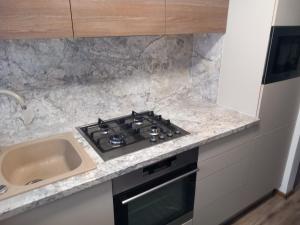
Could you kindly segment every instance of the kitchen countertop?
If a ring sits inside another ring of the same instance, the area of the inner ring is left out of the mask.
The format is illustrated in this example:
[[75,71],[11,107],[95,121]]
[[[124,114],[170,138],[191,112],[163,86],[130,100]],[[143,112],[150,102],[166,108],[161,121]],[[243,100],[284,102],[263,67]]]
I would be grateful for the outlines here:
[[[0,221],[25,211],[56,200],[93,186],[110,180],[124,174],[184,151],[241,131],[257,124],[260,120],[210,103],[204,102],[196,98],[185,98],[183,95],[182,99],[176,99],[176,101],[169,101],[164,104],[160,104],[153,109],[151,109],[165,117],[169,118],[175,124],[188,131],[191,134],[186,136],[157,145],[126,155],[104,162],[100,157],[93,149],[71,125],[61,126],[58,131],[56,127],[50,128],[41,128],[41,130],[35,132],[36,135],[24,132],[16,142],[20,142],[62,132],[72,131],[74,135],[85,148],[87,152],[97,165],[96,169],[83,174],[79,175],[15,196],[11,198],[2,200],[0,206]],[[129,111],[120,111],[118,116],[122,116],[130,113]],[[112,118],[108,115],[100,115],[105,119]],[[95,122],[94,118],[89,122]]]

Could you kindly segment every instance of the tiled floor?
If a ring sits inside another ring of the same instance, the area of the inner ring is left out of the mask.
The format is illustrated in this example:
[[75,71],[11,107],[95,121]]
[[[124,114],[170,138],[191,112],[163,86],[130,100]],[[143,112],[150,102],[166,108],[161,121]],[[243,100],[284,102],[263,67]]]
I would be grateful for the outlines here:
[[244,216],[231,225],[300,225],[300,187],[296,192],[286,200],[283,197],[276,195],[255,209]]

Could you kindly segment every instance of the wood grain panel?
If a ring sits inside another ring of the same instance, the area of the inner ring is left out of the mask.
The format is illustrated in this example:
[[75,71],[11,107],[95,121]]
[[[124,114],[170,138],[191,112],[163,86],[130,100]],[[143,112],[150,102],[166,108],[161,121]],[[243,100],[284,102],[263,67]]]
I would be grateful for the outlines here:
[[73,36],[72,25],[69,0],[0,0],[0,38],[4,39],[23,38],[33,38],[56,37],[64,37]]
[[105,36],[117,36],[159,34],[163,34],[165,31],[165,0],[71,0],[71,5],[72,9],[74,32],[75,36],[82,37]]
[[225,32],[227,19],[228,8],[229,0],[166,0],[166,34],[188,33],[211,32]]

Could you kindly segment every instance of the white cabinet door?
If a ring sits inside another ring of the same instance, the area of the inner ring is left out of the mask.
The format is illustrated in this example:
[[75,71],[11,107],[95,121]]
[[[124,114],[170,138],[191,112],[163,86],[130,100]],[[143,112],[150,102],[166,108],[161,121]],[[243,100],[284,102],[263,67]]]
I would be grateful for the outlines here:
[[295,121],[296,121],[298,113],[300,101],[300,77],[292,79],[265,85],[263,87],[263,93],[261,99],[259,112],[260,124],[260,133],[263,134],[267,133],[275,129],[277,129]]
[[[229,151],[215,157],[213,157],[204,161],[199,161],[199,165],[200,170],[197,176],[196,195],[195,200],[194,217],[193,222],[197,225],[217,225],[228,219],[244,208],[249,204],[248,199],[244,190],[247,185],[248,180],[248,176],[250,169],[251,157],[253,149],[253,142],[249,141],[247,142],[235,147]],[[218,150],[218,147],[210,150],[213,151]],[[201,152],[199,157],[201,160]]]
[[290,142],[292,134],[294,127],[293,123],[282,128],[265,135],[263,135],[254,140],[254,149],[252,160],[251,167],[248,179],[249,185],[249,194],[250,198],[256,200],[262,197],[280,186],[283,173],[289,149]]
[[299,26],[300,22],[300,13],[299,15],[300,7],[299,0],[277,0],[276,3],[277,1],[275,12],[275,14],[273,18],[273,25],[278,26]]
[[46,205],[36,208],[32,210],[16,216],[4,221],[0,221],[1,225],[65,225],[114,225],[113,205],[112,190],[111,182],[107,182],[80,192]]

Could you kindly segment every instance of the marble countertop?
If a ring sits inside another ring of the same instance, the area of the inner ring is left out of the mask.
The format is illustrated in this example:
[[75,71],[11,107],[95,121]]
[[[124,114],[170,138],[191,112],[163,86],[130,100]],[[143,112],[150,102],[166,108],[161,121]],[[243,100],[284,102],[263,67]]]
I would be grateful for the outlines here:
[[[246,129],[258,123],[258,119],[209,103],[201,101],[198,99],[185,99],[183,96],[182,99],[167,103],[158,105],[151,109],[165,117],[170,119],[173,123],[190,132],[189,135],[157,145],[126,155],[104,162],[92,148],[81,136],[74,128],[74,124],[61,126],[58,130],[56,126],[44,128],[34,132],[25,132],[18,135],[17,140],[10,140],[10,143],[20,142],[53,134],[60,132],[72,131],[76,137],[96,163],[97,167],[96,169],[83,174],[72,177],[4,200],[0,201],[0,221],[25,211],[56,200],[93,186],[110,180],[121,175],[132,171],[194,147],[202,145],[212,141]],[[112,116],[120,116],[129,114],[129,111],[124,111],[120,110]],[[79,120],[76,126],[91,121],[84,120],[84,122]],[[108,114],[101,117],[104,119],[108,119],[112,117]]]

